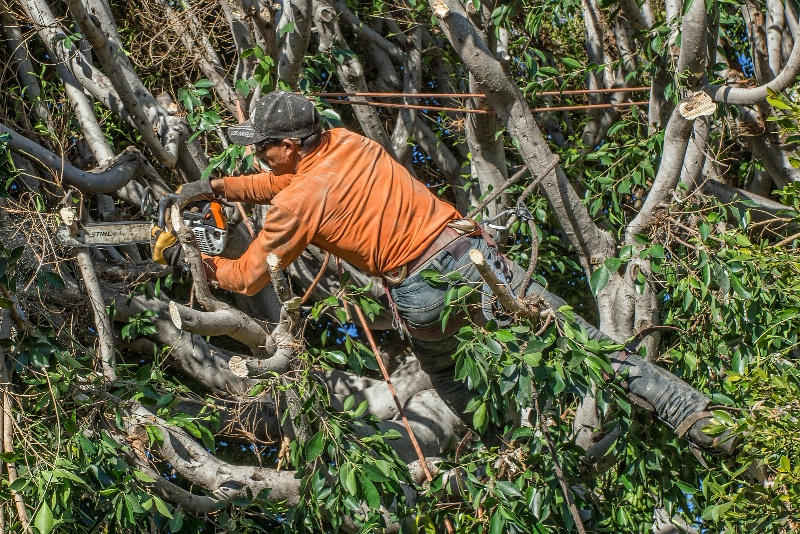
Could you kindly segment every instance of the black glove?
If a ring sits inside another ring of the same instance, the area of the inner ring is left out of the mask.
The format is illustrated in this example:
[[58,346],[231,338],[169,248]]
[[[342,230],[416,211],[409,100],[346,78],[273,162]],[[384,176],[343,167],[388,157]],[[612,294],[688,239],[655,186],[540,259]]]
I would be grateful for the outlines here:
[[162,265],[169,265],[175,268],[182,268],[184,263],[182,246],[178,240],[176,235],[159,227],[160,226],[154,225],[151,231],[151,236],[154,238],[152,255],[153,261]]
[[188,204],[194,201],[202,199],[212,199],[214,194],[209,180],[199,180],[201,181],[190,182],[179,187],[177,191],[178,196],[176,203],[181,210]]

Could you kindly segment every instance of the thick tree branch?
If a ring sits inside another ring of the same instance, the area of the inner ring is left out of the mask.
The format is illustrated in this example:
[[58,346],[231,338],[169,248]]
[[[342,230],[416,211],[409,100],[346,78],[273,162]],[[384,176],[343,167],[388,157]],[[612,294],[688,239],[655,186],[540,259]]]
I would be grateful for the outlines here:
[[170,464],[184,478],[208,491],[213,498],[226,501],[258,494],[261,490],[271,488],[268,499],[273,502],[286,501],[290,507],[299,500],[301,480],[296,478],[293,471],[279,471],[259,467],[237,466],[223,461],[209,452],[183,430],[169,425],[140,405],[132,403],[124,409],[128,416],[123,418],[130,439],[140,439],[142,427],[151,426],[159,429],[164,439],[155,445],[155,453]]
[[[339,27],[336,10],[325,0],[315,0],[314,6],[314,21],[320,37],[320,43],[338,43],[338,47],[347,51],[351,51]],[[391,142],[381,121],[376,108],[356,105],[352,108],[365,135],[378,143],[392,154],[393,148]],[[337,61],[337,71],[343,86],[346,92],[369,92],[364,75],[364,70],[356,55],[352,53],[352,57],[347,58],[341,63]],[[369,101],[364,97],[352,97],[351,100],[364,102]]]
[[[173,127],[167,126],[160,139],[155,135],[154,126],[161,126],[158,121],[165,113],[160,107],[153,96],[143,86],[130,65],[121,47],[100,28],[89,14],[81,0],[67,0],[68,6],[89,42],[122,101],[125,108],[146,145],[152,151],[159,162],[168,167],[174,167],[178,159],[178,146],[185,132],[179,126],[177,122],[165,120]],[[113,26],[113,20],[108,22]]]
[[782,69],[783,58],[782,55],[782,45],[783,35],[786,23],[783,4],[782,0],[766,0],[766,9],[767,13],[766,22],[766,29],[768,56],[768,63],[773,74],[779,73]]
[[23,0],[22,4],[51,54],[66,66],[83,87],[97,100],[127,123],[134,125],[112,83],[105,75],[93,66],[75,45],[56,20],[45,0]]
[[118,322],[126,322],[130,319],[149,310],[155,312],[157,316],[150,319],[156,327],[156,333],[148,337],[160,344],[173,347],[166,360],[167,364],[197,381],[213,392],[223,396],[245,394],[256,382],[243,379],[230,372],[228,365],[230,356],[205,341],[203,337],[179,330],[169,318],[168,302],[158,299],[147,299],[141,296],[136,296],[129,300],[121,295],[107,296],[114,305],[114,320]]
[[649,224],[656,209],[660,205],[668,201],[671,193],[677,185],[683,166],[689,137],[692,130],[693,121],[684,120],[677,107],[673,112],[664,135],[663,157],[653,184],[649,193],[640,211],[627,227],[625,233],[627,243],[634,243],[634,235],[643,232],[645,227]]
[[277,66],[278,76],[292,87],[296,87],[303,62],[303,58],[310,40],[312,24],[312,0],[289,0],[283,2],[284,8],[279,24],[279,29],[291,23],[295,24],[293,31],[285,33],[282,38],[283,42],[279,45],[280,51]]
[[[509,132],[519,143],[521,154],[533,176],[538,176],[538,172],[547,167],[553,156],[517,86],[510,78],[482,41],[477,30],[469,21],[462,5],[454,0],[431,0],[431,5],[451,43],[477,81],[485,88],[488,101],[507,127]],[[555,171],[542,178],[541,187],[571,243],[576,249],[584,269],[589,272],[593,258],[602,259],[613,253],[614,244],[610,235],[596,227],[580,199],[559,167]]]
[[677,65],[677,74],[687,76],[686,82],[690,88],[695,89],[706,80],[706,70],[708,62],[707,55],[708,51],[707,42],[708,27],[705,2],[692,2],[688,11],[682,19],[681,28],[681,42]]
[[143,155],[136,148],[130,148],[122,152],[110,166],[90,172],[77,169],[40,145],[0,124],[0,134],[7,134],[11,137],[8,145],[10,149],[22,155],[50,171],[57,182],[62,181],[67,185],[73,186],[86,193],[104,193],[113,192],[141,176]]
[[34,68],[29,56],[28,47],[19,26],[12,16],[6,1],[2,0],[0,4],[0,17],[9,50],[16,64],[16,71],[24,97],[31,104],[34,117],[43,123],[52,131],[54,127],[46,104],[41,97],[41,88],[34,74]]
[[111,327],[111,322],[106,312],[105,304],[91,257],[88,250],[83,248],[77,250],[76,258],[90,303],[98,336],[99,348],[99,368],[107,381],[116,381],[113,334]]

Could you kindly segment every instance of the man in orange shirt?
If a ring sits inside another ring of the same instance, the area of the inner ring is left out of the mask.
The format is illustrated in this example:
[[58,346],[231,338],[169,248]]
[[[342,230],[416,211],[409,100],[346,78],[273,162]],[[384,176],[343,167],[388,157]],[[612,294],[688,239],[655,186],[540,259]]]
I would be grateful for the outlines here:
[[[203,256],[207,276],[225,289],[249,295],[256,293],[271,280],[265,257],[275,252],[285,269],[311,243],[374,276],[384,279],[395,312],[410,335],[411,346],[440,396],[468,425],[472,420],[464,411],[474,393],[465,382],[455,380],[456,330],[467,318],[451,319],[443,331],[440,318],[447,286],[429,284],[420,273],[424,269],[445,274],[461,272],[460,284],[479,286],[483,281],[468,256],[469,249],[478,249],[487,257],[496,257],[512,290],[519,290],[525,272],[499,254],[494,243],[413,177],[376,142],[341,128],[323,132],[314,105],[302,96],[276,90],[257,102],[250,121],[228,129],[229,138],[238,145],[255,145],[255,155],[267,163],[272,172],[194,182],[181,187],[179,204],[218,194],[230,200],[270,205],[262,230],[239,259]],[[727,450],[732,446],[730,441],[720,444],[701,430],[712,416],[706,410],[711,400],[670,373],[624,351],[612,359],[613,368],[626,370],[630,392],[652,404],[657,415],[679,434],[704,447],[718,446]],[[566,303],[539,285],[532,282],[527,295],[538,295],[555,311]],[[179,245],[155,250],[171,263],[178,262]],[[581,318],[576,319],[594,340],[608,337]],[[481,314],[470,319],[485,322]],[[164,252],[171,247],[176,253]]]

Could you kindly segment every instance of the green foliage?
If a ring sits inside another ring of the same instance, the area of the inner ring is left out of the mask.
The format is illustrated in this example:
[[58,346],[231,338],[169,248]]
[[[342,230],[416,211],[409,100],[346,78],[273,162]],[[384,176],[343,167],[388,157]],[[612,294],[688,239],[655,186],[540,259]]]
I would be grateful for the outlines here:
[[207,131],[212,131],[219,127],[221,123],[221,119],[219,113],[212,109],[206,109],[203,100],[211,95],[209,88],[213,87],[213,83],[206,79],[201,79],[185,88],[178,89],[178,99],[183,105],[189,113],[185,118],[189,126],[194,132],[186,141],[190,142],[203,133]]

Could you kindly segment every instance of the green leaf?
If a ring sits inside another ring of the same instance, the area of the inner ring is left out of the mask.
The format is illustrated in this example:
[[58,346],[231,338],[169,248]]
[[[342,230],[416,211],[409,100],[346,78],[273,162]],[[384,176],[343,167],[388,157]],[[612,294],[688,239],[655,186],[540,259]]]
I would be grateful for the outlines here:
[[500,480],[496,482],[496,488],[502,493],[507,496],[514,497],[521,497],[522,495],[516,486],[512,483],[508,481],[504,480]]
[[172,519],[173,517],[166,504],[163,500],[156,496],[151,497],[155,503],[157,509],[159,513],[168,518]]
[[55,469],[53,472],[53,477],[59,479],[68,479],[79,484],[87,485],[86,481],[83,480],[73,473],[62,469]]
[[780,459],[780,466],[781,470],[788,473],[791,472],[791,467],[789,458],[785,455],[783,455]]
[[41,506],[35,517],[34,524],[40,534],[49,534],[53,529],[55,525],[55,521],[53,516],[52,511],[46,502],[42,502]]
[[612,257],[605,260],[604,265],[610,272],[616,272],[622,264],[622,260],[616,257]]
[[156,480],[145,473],[138,470],[134,469],[134,475],[141,481],[145,483],[152,483],[156,481]]
[[486,403],[481,403],[473,415],[473,425],[475,429],[479,431],[484,430],[487,420],[487,407]]
[[13,302],[11,300],[1,297],[0,298],[0,308],[5,309],[11,308],[13,306]]
[[567,68],[571,70],[575,70],[582,69],[583,65],[577,60],[573,58],[565,57],[567,58],[562,58],[562,61]]
[[590,286],[594,296],[597,296],[600,291],[606,287],[610,277],[609,269],[603,264],[593,272],[590,278]]
[[505,520],[502,516],[499,511],[495,511],[492,517],[490,524],[490,534],[503,534],[505,525]]
[[325,353],[327,358],[337,364],[341,365],[345,365],[347,362],[347,358],[345,354],[340,351],[329,351]]
[[372,481],[366,477],[362,477],[359,481],[364,493],[365,498],[367,503],[371,509],[376,510],[380,507],[381,502],[380,499],[380,495]]
[[307,460],[312,460],[317,458],[321,453],[324,445],[323,441],[323,433],[320,429],[308,442],[306,448],[306,454],[305,456]]
[[294,22],[289,22],[279,30],[279,34],[282,36],[288,33],[290,33],[294,31],[295,26]]

